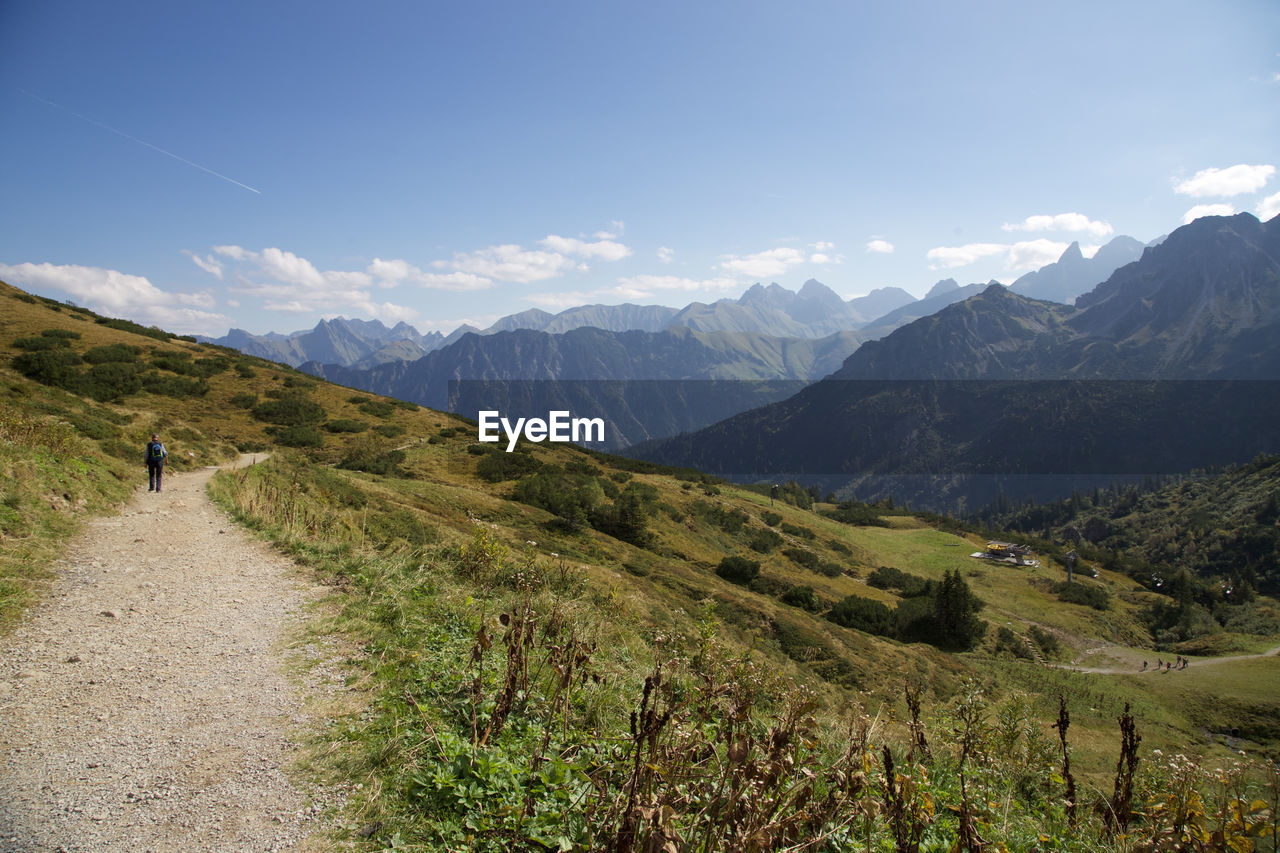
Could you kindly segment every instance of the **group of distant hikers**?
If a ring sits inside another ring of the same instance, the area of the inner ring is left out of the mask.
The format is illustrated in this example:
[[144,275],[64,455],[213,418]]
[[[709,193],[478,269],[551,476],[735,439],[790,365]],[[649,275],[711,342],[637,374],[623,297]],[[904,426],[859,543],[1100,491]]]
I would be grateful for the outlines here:
[[[1158,658],[1156,664],[1152,671],[1163,671],[1168,672],[1174,669],[1185,669],[1189,664],[1189,660],[1177,654],[1176,661],[1164,661]],[[1149,662],[1144,660],[1140,671],[1146,672],[1149,666]]]

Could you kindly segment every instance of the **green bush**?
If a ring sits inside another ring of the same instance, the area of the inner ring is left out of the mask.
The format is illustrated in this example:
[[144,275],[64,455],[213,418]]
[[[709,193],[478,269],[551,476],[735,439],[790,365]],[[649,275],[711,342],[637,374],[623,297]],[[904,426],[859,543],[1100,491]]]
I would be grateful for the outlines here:
[[930,584],[925,578],[902,571],[893,567],[881,566],[871,572],[867,580],[868,585],[880,589],[897,591],[902,597],[914,597],[924,595],[930,592]]
[[142,335],[161,341],[167,341],[175,337],[171,334],[156,327],[146,327],[128,320],[113,318],[98,317],[96,322],[107,327]]
[[1109,610],[1110,605],[1110,595],[1105,588],[1091,584],[1086,584],[1079,582],[1066,583],[1065,581],[1054,585],[1053,590],[1057,595],[1060,601],[1082,605],[1101,611]]
[[25,376],[43,384],[57,387],[68,388],[75,384],[80,375],[76,367],[83,362],[79,355],[67,349],[57,349],[25,352],[13,358],[12,367]]
[[374,427],[375,432],[387,438],[393,438],[401,436],[406,432],[405,427],[393,424],[379,424]]
[[384,450],[377,448],[369,442],[351,446],[337,466],[342,469],[361,471],[382,476],[404,477],[407,473],[399,467],[406,457],[405,450]]
[[1052,659],[1057,657],[1061,650],[1061,645],[1056,636],[1049,632],[1042,629],[1038,626],[1032,625],[1029,630],[1030,636],[1046,658]]
[[396,408],[392,403],[375,400],[368,400],[359,404],[357,408],[362,412],[371,416],[383,419],[390,418],[395,412]]
[[289,392],[274,400],[258,404],[251,411],[252,416],[258,420],[274,424],[288,426],[297,426],[309,424],[317,424],[325,420],[326,414],[324,408],[299,392]]
[[110,363],[121,363],[130,364],[135,363],[143,348],[119,343],[107,345],[92,347],[84,353],[83,358],[85,362],[95,365]]
[[165,376],[153,371],[142,375],[142,388],[150,393],[179,398],[199,397],[207,394],[210,386],[205,379],[193,379],[177,376]]
[[240,392],[230,397],[228,401],[231,405],[241,409],[251,409],[257,404],[258,400],[257,394],[248,392]]
[[135,364],[116,362],[95,363],[82,377],[79,384],[81,391],[99,402],[116,402],[142,389],[143,383]]
[[730,556],[722,559],[716,569],[716,575],[732,583],[744,585],[749,583],[760,574],[760,563],[741,556]]
[[996,654],[1007,653],[1017,658],[1030,660],[1033,656],[1023,640],[1008,627],[1002,626],[997,631],[995,648]]
[[360,420],[350,419],[334,419],[326,422],[322,427],[327,431],[333,433],[360,433],[369,429],[369,424]]
[[234,366],[237,374],[241,378],[252,378],[256,376],[256,372],[249,362],[241,360],[236,362]]
[[836,624],[880,636],[893,637],[897,631],[893,612],[884,603],[854,595],[850,595],[835,604],[825,617]]
[[817,537],[814,531],[806,527],[787,523],[783,523],[781,527],[782,533],[809,540],[813,540]]
[[795,547],[784,549],[782,553],[794,562],[803,567],[811,570],[816,569],[819,562],[819,555],[805,549]]
[[771,527],[777,526],[779,522],[781,522],[783,517],[781,515],[771,511],[766,510],[760,515],[763,523]]
[[76,331],[59,328],[52,328],[41,330],[41,336],[46,338],[79,339],[83,336],[81,333]]
[[798,607],[810,612],[816,612],[821,609],[821,603],[814,589],[810,586],[804,585],[793,587],[783,593],[780,599],[783,603],[791,606]]
[[543,465],[532,454],[525,452],[517,452],[507,453],[501,450],[493,449],[478,460],[477,475],[486,482],[495,483],[507,480],[515,480],[537,471]]
[[782,544],[784,540],[778,533],[767,527],[752,531],[747,543],[751,549],[760,553],[769,553]]
[[39,337],[27,337],[15,339],[12,344],[15,348],[30,352],[46,351],[66,348],[70,345],[68,339],[49,336],[41,336]]
[[323,445],[323,436],[319,429],[312,425],[294,425],[273,428],[270,432],[277,444],[288,447],[307,448],[319,447]]

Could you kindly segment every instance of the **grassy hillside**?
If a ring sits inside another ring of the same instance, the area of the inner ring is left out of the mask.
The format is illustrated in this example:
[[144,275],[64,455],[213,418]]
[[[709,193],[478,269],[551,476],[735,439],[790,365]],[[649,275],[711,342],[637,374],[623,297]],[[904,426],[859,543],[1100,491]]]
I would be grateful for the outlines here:
[[[339,824],[350,849],[908,849],[977,848],[977,836],[1012,849],[1121,850],[1132,844],[1107,831],[1103,815],[1131,808],[1134,837],[1161,839],[1204,829],[1269,845],[1277,787],[1260,762],[1234,768],[1232,746],[1272,755],[1280,743],[1280,657],[1214,663],[1192,656],[1192,668],[1167,673],[1139,672],[1142,658],[1156,656],[1141,610],[1160,597],[1121,572],[1080,565],[1080,604],[1063,601],[1057,564],[1030,568],[973,560],[986,541],[883,507],[833,507],[787,487],[777,499],[702,476],[557,445],[531,445],[511,455],[476,444],[473,426],[446,415],[373,398],[221,349],[109,327],[90,314],[4,289],[0,314],[5,478],[4,569],[11,611],[39,589],[19,555],[38,539],[43,566],[85,513],[106,511],[140,480],[142,442],[159,430],[178,465],[200,465],[271,448],[271,461],[214,478],[215,498],[314,570],[333,590],[317,629],[349,640],[354,705],[317,736],[318,772],[360,786]],[[78,331],[65,348],[83,360],[97,347],[135,347],[138,388],[104,401],[83,361],[53,387],[20,374],[11,363],[49,330]],[[1113,793],[1121,716],[1129,707],[1142,738],[1131,797]],[[1063,772],[1058,736],[1060,701],[1067,707],[1071,774]],[[206,383],[184,398],[163,393],[169,375]],[[1076,661],[1124,674],[1096,674],[1063,668]],[[1194,759],[1171,766],[1154,748]],[[1212,768],[1240,782],[1220,786]]]

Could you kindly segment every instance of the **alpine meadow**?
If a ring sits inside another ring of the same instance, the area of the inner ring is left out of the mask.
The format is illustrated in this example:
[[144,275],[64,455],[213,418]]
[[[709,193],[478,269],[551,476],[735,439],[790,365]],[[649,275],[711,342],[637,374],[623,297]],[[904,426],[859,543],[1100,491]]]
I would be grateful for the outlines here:
[[0,853],[1280,853],[1280,5],[1273,0],[894,3],[800,0],[181,3],[0,1]]

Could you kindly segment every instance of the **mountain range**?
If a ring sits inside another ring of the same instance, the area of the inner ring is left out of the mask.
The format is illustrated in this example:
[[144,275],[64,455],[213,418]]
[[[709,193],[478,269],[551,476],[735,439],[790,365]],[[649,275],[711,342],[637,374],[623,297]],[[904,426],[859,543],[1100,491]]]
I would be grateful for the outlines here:
[[1280,449],[1280,293],[1280,219],[1263,224],[1250,214],[1196,219],[1121,268],[1071,306],[1027,298],[998,284],[858,348],[838,371],[787,400],[741,414],[698,432],[634,449],[643,458],[739,477],[808,476],[866,499],[888,490],[940,508],[955,508],[957,501],[985,499],[1007,488],[1025,488],[1043,496],[1063,487],[1042,480],[1050,475],[1101,477],[1162,472],[1235,462]]
[[[878,338],[903,325],[980,291],[986,285],[972,284],[962,287],[951,278],[938,282],[921,300],[899,287],[880,287],[861,297],[845,300],[821,282],[810,279],[796,292],[776,284],[755,284],[737,298],[725,298],[709,304],[694,302],[681,309],[657,305],[586,305],[573,307],[554,314],[535,308],[503,317],[484,330],[465,323],[446,336],[438,332],[420,333],[406,322],[389,329],[380,322],[338,318],[321,321],[315,328],[288,334],[255,335],[237,328],[220,338],[200,338],[206,342],[229,346],[249,354],[297,366],[311,361],[365,369],[392,361],[410,361],[457,342],[467,334],[490,335],[524,329],[559,335],[585,326],[613,332],[637,331],[658,332],[682,327],[701,332],[745,332],[779,338],[825,338],[837,332],[860,330],[863,341]],[[1114,269],[1137,258],[1142,245],[1129,237],[1116,237],[1092,258],[1084,259],[1078,244],[1072,244],[1058,261],[1013,282],[1012,289],[1031,296],[1069,302],[1107,277]]]

